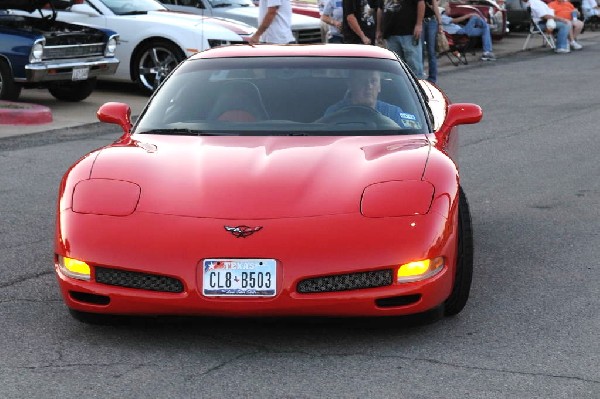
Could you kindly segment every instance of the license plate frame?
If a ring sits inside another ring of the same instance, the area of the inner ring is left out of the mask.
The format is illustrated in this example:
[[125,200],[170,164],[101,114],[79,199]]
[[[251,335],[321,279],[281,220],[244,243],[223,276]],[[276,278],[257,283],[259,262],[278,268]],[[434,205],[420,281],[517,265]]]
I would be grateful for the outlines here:
[[71,77],[72,81],[78,81],[87,80],[89,76],[89,70],[90,70],[88,66],[84,66],[86,67],[74,67],[72,71],[72,75]]
[[277,263],[275,259],[240,259],[212,258],[202,260],[202,295],[209,297],[272,297],[276,295],[277,291]]

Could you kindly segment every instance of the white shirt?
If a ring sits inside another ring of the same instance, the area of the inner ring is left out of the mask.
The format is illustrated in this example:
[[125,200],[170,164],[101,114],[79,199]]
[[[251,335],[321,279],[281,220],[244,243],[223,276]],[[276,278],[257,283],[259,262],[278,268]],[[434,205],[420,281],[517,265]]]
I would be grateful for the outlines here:
[[544,15],[550,15],[554,16],[554,10],[549,7],[546,3],[541,0],[529,0],[528,4],[531,9],[532,18],[537,24],[541,20]]
[[292,9],[290,0],[260,0],[259,5],[258,26],[260,26],[267,12],[269,7],[278,7],[275,17],[270,25],[262,35],[259,41],[267,43],[284,44],[296,41],[291,29]]

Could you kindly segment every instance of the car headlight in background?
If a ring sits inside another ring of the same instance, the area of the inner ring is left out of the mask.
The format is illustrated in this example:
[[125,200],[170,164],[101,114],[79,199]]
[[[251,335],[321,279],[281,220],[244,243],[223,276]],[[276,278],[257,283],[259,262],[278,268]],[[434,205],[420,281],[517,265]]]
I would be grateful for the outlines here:
[[89,281],[91,274],[91,270],[90,266],[86,263],[82,261],[71,258],[59,256],[57,260],[60,271],[66,276],[76,279],[84,280]]
[[399,283],[422,280],[433,276],[443,269],[444,263],[444,257],[437,257],[433,259],[428,259],[407,263],[399,266],[396,272],[396,281]]
[[112,35],[109,39],[106,46],[104,54],[105,56],[110,57],[114,56],[115,54],[116,49],[119,42],[119,36],[117,35]]
[[409,180],[407,181],[392,181],[377,183],[368,186],[364,189],[361,201],[361,213],[367,217],[393,217],[417,215],[422,215],[428,213],[433,200],[434,188],[432,184],[428,182],[419,180]]
[[210,48],[212,48],[220,46],[224,46],[230,44],[229,41],[225,40],[213,39],[208,39],[208,41]]
[[30,55],[29,60],[31,63],[40,62],[42,61],[44,49],[45,41],[45,39],[38,39],[34,44],[31,51]]

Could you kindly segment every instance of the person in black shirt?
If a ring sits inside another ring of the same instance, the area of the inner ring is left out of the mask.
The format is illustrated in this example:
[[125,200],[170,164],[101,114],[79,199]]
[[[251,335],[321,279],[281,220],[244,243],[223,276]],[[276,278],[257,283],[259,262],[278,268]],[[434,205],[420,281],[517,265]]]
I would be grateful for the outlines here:
[[424,0],[385,0],[384,6],[382,31],[383,37],[386,41],[386,45],[388,49],[395,52],[410,68],[417,78],[423,78],[423,65],[422,42],[421,38],[422,30],[422,26],[425,10],[425,4]]
[[344,39],[344,43],[363,44],[376,44],[376,39],[379,28],[380,21],[382,20],[382,0],[343,0],[343,22],[342,31]]

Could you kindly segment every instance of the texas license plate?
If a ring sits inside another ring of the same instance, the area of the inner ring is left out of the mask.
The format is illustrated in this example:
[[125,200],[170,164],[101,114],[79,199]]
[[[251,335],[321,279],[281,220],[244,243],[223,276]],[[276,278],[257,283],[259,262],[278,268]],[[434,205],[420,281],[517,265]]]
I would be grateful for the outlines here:
[[89,67],[79,67],[77,68],[73,68],[72,73],[72,79],[73,81],[84,80],[88,79],[89,71]]
[[203,282],[203,295],[208,296],[239,296],[250,297],[257,296],[261,297],[268,296],[275,296],[276,292],[276,261],[273,259],[205,259],[202,264]]

